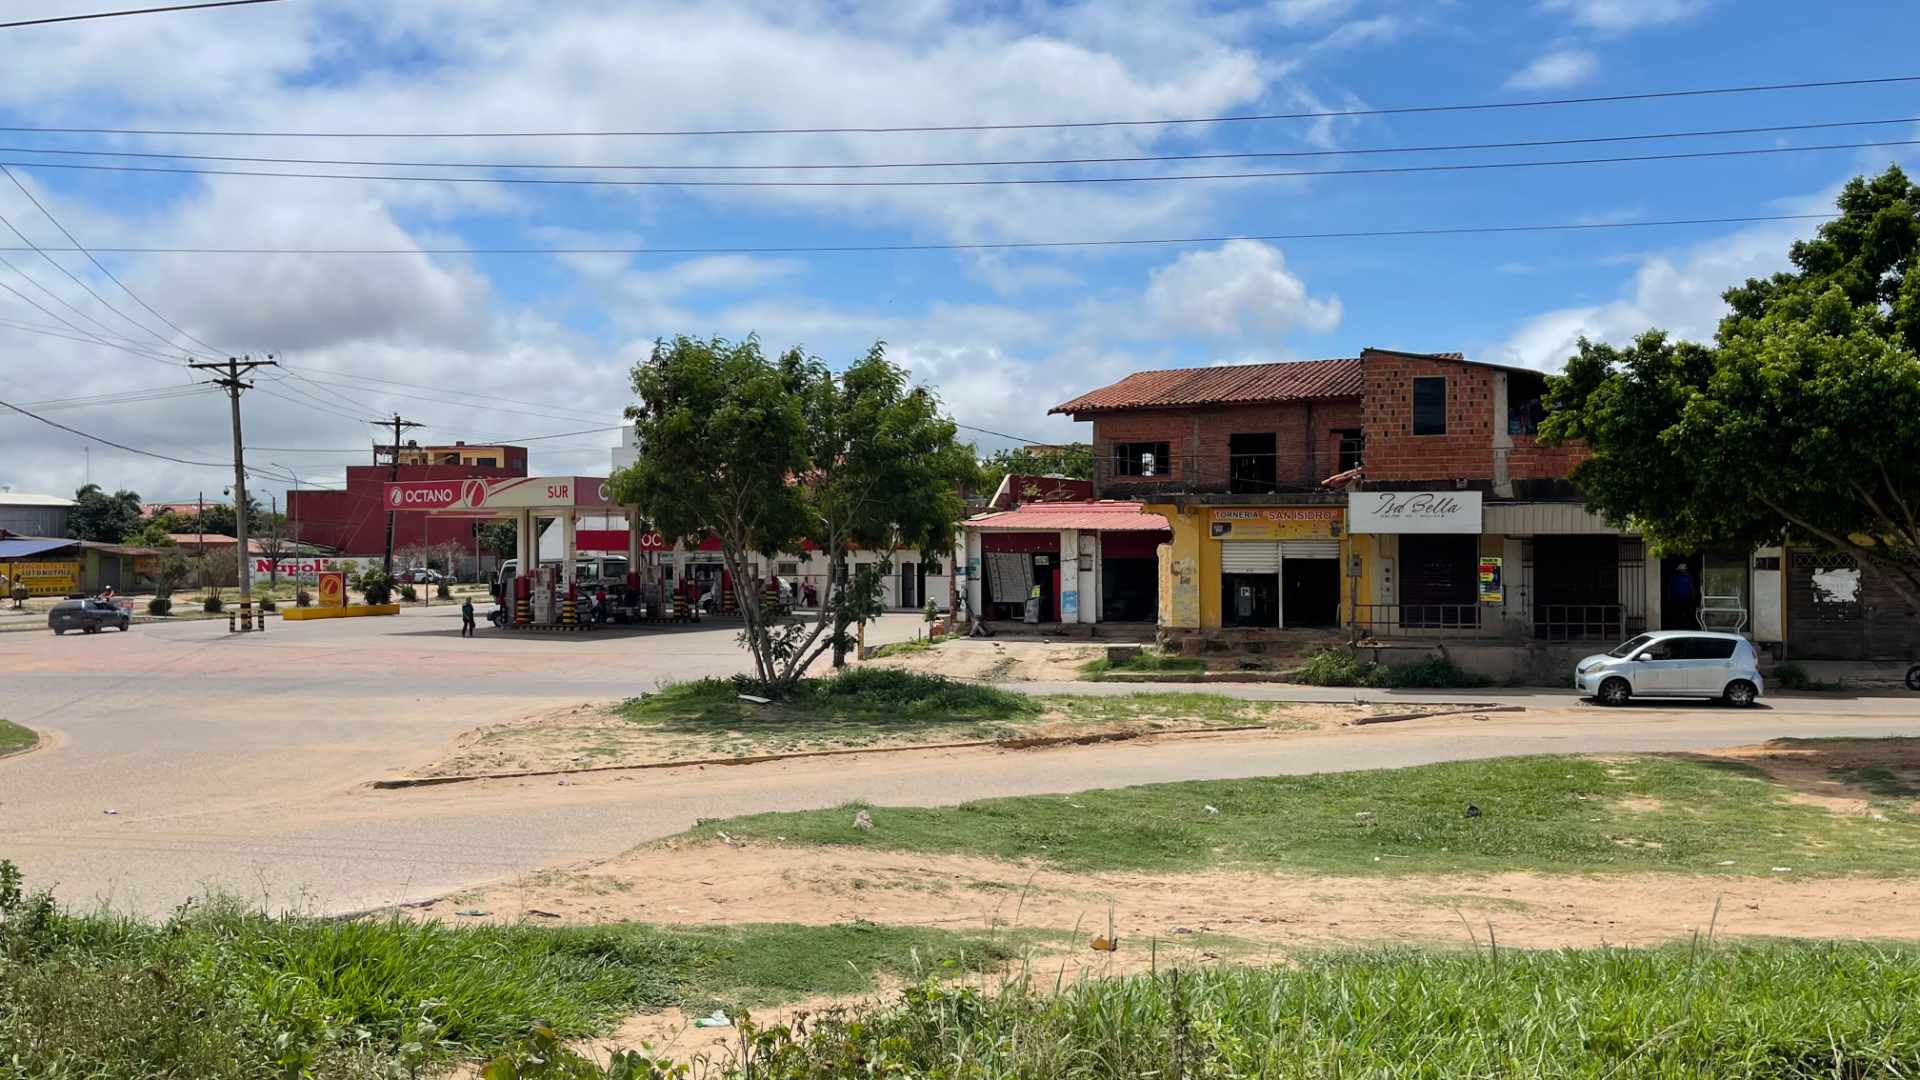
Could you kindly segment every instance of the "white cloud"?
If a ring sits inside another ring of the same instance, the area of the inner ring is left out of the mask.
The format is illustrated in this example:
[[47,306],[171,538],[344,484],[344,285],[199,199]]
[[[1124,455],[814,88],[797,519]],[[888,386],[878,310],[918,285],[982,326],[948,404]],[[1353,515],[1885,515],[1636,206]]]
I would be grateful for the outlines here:
[[1604,32],[1624,32],[1651,26],[1670,24],[1690,18],[1706,10],[1714,0],[1542,0],[1540,7],[1545,11],[1568,15],[1576,25]]
[[1381,44],[1395,40],[1405,31],[1405,24],[1398,17],[1391,15],[1381,15],[1345,23],[1330,32],[1313,45],[1314,50],[1334,50]]
[[1566,48],[1548,52],[1538,57],[1508,79],[1505,84],[1508,88],[1535,90],[1560,88],[1574,85],[1590,80],[1600,67],[1598,57],[1593,52],[1584,49]]
[[1338,297],[1316,298],[1310,295],[1304,282],[1286,269],[1283,253],[1277,248],[1257,241],[1235,240],[1212,250],[1185,253],[1170,265],[1153,271],[1144,297],[1146,311],[1162,334],[1230,337],[1248,333],[1282,334],[1297,328],[1320,332],[1334,328],[1340,322],[1341,306]]
[[1573,351],[1580,336],[1621,345],[1648,329],[1664,329],[1672,336],[1692,340],[1709,340],[1726,309],[1721,294],[1734,285],[1787,268],[1789,244],[1813,231],[1813,222],[1752,227],[1680,252],[1645,255],[1620,297],[1609,302],[1561,308],[1528,319],[1484,359],[1556,371]]

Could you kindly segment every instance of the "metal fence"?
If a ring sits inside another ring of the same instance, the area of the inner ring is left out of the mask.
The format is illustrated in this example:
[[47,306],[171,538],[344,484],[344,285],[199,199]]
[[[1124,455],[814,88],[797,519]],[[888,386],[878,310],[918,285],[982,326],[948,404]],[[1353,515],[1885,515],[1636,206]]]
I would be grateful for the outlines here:
[[1644,619],[1635,620],[1629,617],[1626,607],[1620,604],[1577,604],[1573,605],[1539,605],[1534,612],[1534,638],[1549,642],[1598,641],[1620,641],[1644,628]]
[[1483,623],[1482,607],[1477,604],[1355,604],[1352,625],[1355,630],[1379,636],[1402,636],[1410,634],[1425,636],[1484,636],[1497,634],[1497,626],[1489,627]]

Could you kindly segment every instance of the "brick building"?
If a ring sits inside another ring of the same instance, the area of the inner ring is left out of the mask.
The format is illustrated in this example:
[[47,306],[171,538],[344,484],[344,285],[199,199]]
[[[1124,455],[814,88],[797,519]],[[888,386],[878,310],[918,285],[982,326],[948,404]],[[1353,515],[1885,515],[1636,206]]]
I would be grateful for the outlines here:
[[1171,541],[1161,560],[1160,625],[1170,635],[1313,628],[1379,637],[1524,644],[1523,654],[1488,664],[1496,670],[1561,663],[1538,647],[1577,651],[1648,628],[1738,628],[1764,644],[1783,640],[1784,606],[1779,551],[1696,553],[1650,561],[1639,538],[1615,529],[1586,509],[1568,476],[1586,455],[1584,446],[1543,447],[1537,438],[1546,379],[1536,371],[1468,360],[1460,354],[1367,349],[1354,358],[1138,373],[1053,409],[1094,423],[1095,485],[1100,498],[1137,498],[1172,524]]
[[[383,498],[385,484],[393,477],[392,447],[373,447],[372,465],[347,466],[345,490],[298,490],[287,493],[288,535],[295,541],[338,551],[353,557],[380,557],[385,551],[387,511]],[[502,445],[474,446],[457,442],[442,446],[403,445],[400,449],[397,480],[406,481],[523,477],[529,474],[526,448]],[[395,522],[394,550],[456,543],[480,557],[472,521],[423,513],[398,513]]]

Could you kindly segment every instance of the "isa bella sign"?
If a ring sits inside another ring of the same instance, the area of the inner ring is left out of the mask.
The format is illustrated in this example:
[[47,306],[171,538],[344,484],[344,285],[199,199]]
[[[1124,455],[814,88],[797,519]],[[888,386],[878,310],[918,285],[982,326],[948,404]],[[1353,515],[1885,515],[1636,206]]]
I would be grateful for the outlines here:
[[1482,530],[1482,494],[1476,491],[1428,492],[1370,492],[1349,492],[1348,531],[1355,534],[1479,534]]

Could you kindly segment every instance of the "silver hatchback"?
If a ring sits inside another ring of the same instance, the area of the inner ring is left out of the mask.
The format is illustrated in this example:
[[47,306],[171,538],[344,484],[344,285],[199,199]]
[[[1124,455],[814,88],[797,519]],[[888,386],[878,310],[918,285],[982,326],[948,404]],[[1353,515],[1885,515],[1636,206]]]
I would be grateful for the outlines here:
[[1757,655],[1750,641],[1737,634],[1696,631],[1663,631],[1639,635],[1608,652],[1587,657],[1576,664],[1575,686],[1606,705],[1623,705],[1635,697],[1719,698],[1736,707],[1750,707],[1761,697],[1765,685],[1757,668]]

